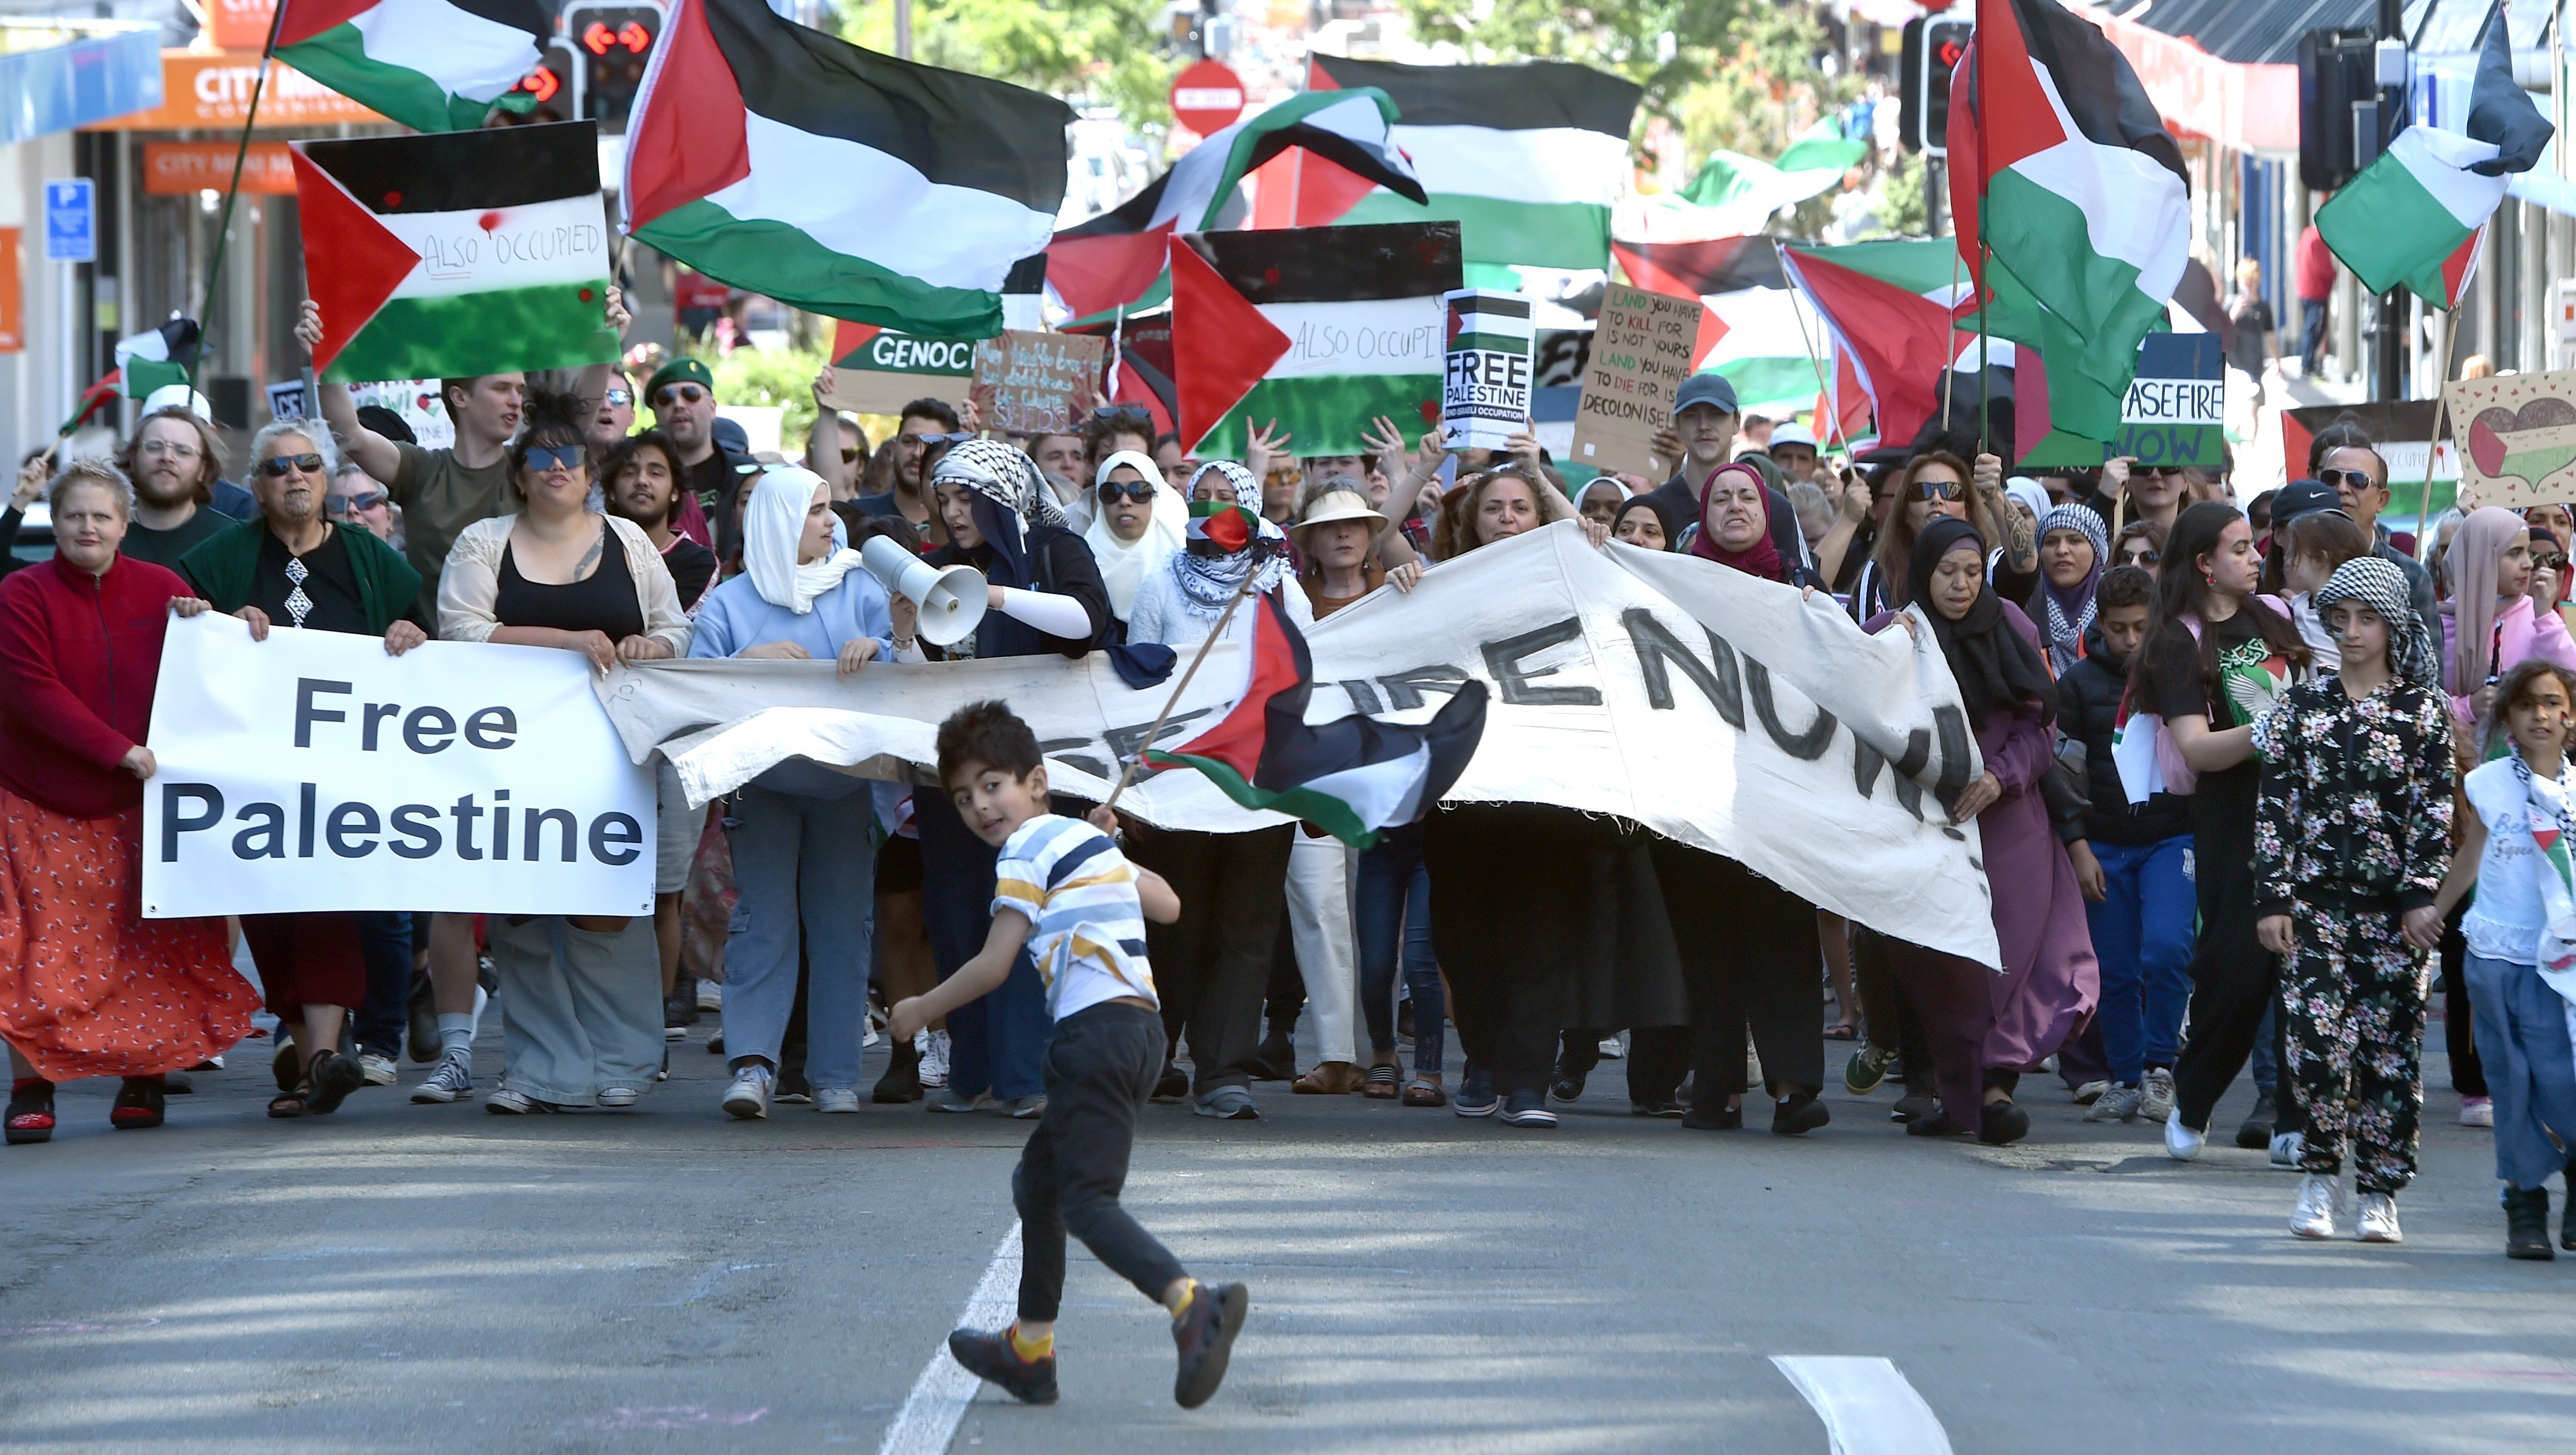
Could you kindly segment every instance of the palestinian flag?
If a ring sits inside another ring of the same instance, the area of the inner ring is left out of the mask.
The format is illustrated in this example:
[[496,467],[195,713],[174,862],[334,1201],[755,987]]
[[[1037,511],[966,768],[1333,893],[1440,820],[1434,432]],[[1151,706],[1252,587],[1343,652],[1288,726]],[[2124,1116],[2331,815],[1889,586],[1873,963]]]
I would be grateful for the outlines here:
[[[1621,78],[1563,61],[1498,66],[1425,66],[1317,55],[1310,57],[1309,90],[1373,87],[1389,96],[1401,115],[1393,134],[1429,197],[1417,204],[1321,157],[1302,157],[1287,176],[1272,168],[1261,179],[1265,194],[1276,185],[1286,200],[1258,208],[1255,226],[1286,227],[1448,219],[1462,225],[1466,263],[1492,270],[1508,265],[1571,269],[1606,268],[1612,206],[1624,190],[1629,171],[1628,136],[1642,90]],[[1488,272],[1481,283],[1512,287],[1510,276]]]
[[1038,92],[867,51],[774,14],[761,0],[676,0],[630,116],[623,201],[631,235],[710,277],[804,310],[938,337],[992,337],[1004,328],[1002,289],[1015,264],[1045,248],[1067,184],[1069,106]]
[[1370,846],[1381,830],[1415,822],[1456,782],[1474,755],[1485,724],[1488,696],[1482,681],[1464,682],[1427,723],[1412,727],[1355,714],[1315,726],[1305,722],[1314,673],[1309,649],[1278,592],[1260,599],[1243,691],[1225,719],[1172,750],[1147,749],[1144,761],[1160,769],[1195,768],[1242,807],[1292,815],[1358,849]]
[[2179,151],[2127,59],[2093,26],[2050,0],[1978,0],[1974,37],[1954,79],[1947,140],[1958,251],[1989,312],[1988,327],[1996,336],[2041,349],[2050,363],[2051,406],[2057,428],[2090,439],[2114,438],[2142,337],[2160,326],[2186,261],[2190,229],[2186,175]]
[[292,143],[307,278],[325,330],[313,362],[323,381],[348,383],[452,377],[584,365],[614,360],[620,340],[604,319],[604,305],[612,273],[594,122]]
[[2453,308],[2464,295],[2485,243],[2489,221],[2507,193],[2509,175],[2530,171],[2554,130],[2513,76],[2511,47],[2500,8],[2490,20],[2471,90],[2465,132],[2421,125],[2406,127],[2377,159],[2315,213],[2315,223],[2329,248],[2375,294],[2403,285],[2434,307]]
[[1844,139],[1838,122],[1828,117],[1798,138],[1773,162],[1722,149],[1715,151],[1691,181],[1678,192],[1639,195],[1622,201],[1614,218],[1614,238],[1664,243],[1759,234],[1777,212],[1834,189],[1867,152],[1867,143]]
[[421,132],[469,131],[481,127],[495,106],[524,111],[534,104],[533,96],[516,88],[541,62],[543,47],[554,34],[554,9],[540,0],[280,0],[274,55],[311,79]]
[[[1945,240],[1869,242],[1836,247],[1785,246],[1781,253],[1792,286],[1815,310],[1837,356],[1835,394],[1852,385],[1865,396],[1883,442],[1909,443],[1940,408],[1940,378],[1962,347],[1954,328],[1957,301],[1966,288],[1957,249]],[[1837,397],[1837,412],[1846,422],[1857,416],[1854,400]]]
[[194,320],[175,316],[156,329],[119,340],[113,353],[122,392],[127,398],[146,399],[155,389],[190,382],[200,346],[200,325]]
[[1304,92],[1212,134],[1121,207],[1057,234],[1048,249],[1049,279],[1062,302],[1075,315],[1087,317],[1128,304],[1130,311],[1162,300],[1146,296],[1158,287],[1168,297],[1164,272],[1169,236],[1175,232],[1205,232],[1240,224],[1239,185],[1250,172],[1290,149],[1300,149],[1417,203],[1426,196],[1410,164],[1390,139],[1397,111],[1381,90]]
[[1173,359],[1185,451],[1241,459],[1248,422],[1277,422],[1302,455],[1366,454],[1364,435],[1374,417],[1389,416],[1406,433],[1430,426],[1439,416],[1445,365],[1446,294],[1461,287],[1459,227],[1453,222],[1268,231],[1225,231],[1177,236],[1171,244]]
[[1704,306],[1692,353],[1693,372],[1720,372],[1735,387],[1740,408],[1773,414],[1808,411],[1818,399],[1818,362],[1808,349],[1827,350],[1831,341],[1814,311],[1788,289],[1776,247],[1768,237],[1740,236],[1677,242],[1614,241],[1612,254],[1634,285],[1671,296],[1699,296]]

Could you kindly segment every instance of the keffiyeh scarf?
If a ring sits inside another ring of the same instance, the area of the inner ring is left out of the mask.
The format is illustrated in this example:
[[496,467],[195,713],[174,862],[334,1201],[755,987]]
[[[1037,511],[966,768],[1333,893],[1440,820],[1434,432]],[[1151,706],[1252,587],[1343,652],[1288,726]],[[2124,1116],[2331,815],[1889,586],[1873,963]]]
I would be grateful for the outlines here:
[[2084,638],[2097,617],[2097,591],[2109,554],[2108,533],[2099,516],[2088,507],[2069,503],[2047,510],[2040,518],[2039,539],[2044,543],[2051,531],[2072,530],[2082,534],[2091,545],[2093,556],[2090,572],[2072,588],[2061,588],[2046,578],[2044,562],[2041,589],[2046,605],[2044,627],[2052,667],[2061,677],[2083,653]]
[[2439,665],[2428,624],[2420,620],[2413,609],[2408,580],[2396,564],[2377,556],[2362,556],[2341,564],[2327,583],[2314,593],[2313,604],[2321,620],[2330,621],[2333,606],[2347,600],[2370,608],[2389,625],[2389,667],[2393,674],[2432,691],[2440,691]]
[[1277,526],[1262,517],[1262,486],[1243,465],[1221,459],[1206,464],[1191,476],[1187,493],[1195,500],[1200,482],[1210,471],[1219,472],[1232,488],[1236,503],[1256,524],[1250,539],[1229,545],[1224,526],[1211,533],[1211,523],[1225,517],[1194,516],[1189,524],[1187,548],[1171,556],[1171,566],[1186,610],[1210,622],[1220,617],[1239,591],[1262,596],[1280,588],[1287,569],[1287,541]]
[[1015,446],[992,440],[976,439],[957,444],[934,465],[932,482],[950,481],[967,485],[1019,520],[1022,531],[1039,526],[1066,527],[1066,517],[1032,458]]

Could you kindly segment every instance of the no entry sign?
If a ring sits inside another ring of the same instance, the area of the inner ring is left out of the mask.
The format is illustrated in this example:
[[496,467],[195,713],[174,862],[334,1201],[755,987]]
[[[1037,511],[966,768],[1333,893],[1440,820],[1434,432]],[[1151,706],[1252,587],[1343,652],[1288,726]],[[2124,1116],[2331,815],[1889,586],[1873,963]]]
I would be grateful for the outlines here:
[[1245,93],[1240,77],[1222,62],[1203,59],[1184,70],[1175,80],[1169,98],[1177,122],[1204,138],[1237,121],[1245,105]]

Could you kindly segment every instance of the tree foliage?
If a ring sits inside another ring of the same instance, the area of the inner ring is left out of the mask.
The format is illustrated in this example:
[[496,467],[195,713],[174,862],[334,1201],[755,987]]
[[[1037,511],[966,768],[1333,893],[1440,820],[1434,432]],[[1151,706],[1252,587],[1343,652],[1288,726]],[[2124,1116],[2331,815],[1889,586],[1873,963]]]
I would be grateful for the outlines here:
[[[913,0],[914,58],[928,64],[1003,80],[1029,88],[1113,107],[1130,127],[1169,123],[1168,90],[1175,64],[1158,50],[1164,6],[1157,0]],[[893,0],[844,0],[839,33],[850,42],[889,54],[894,50]]]
[[1758,13],[1768,5],[1738,0],[1605,0],[1589,5],[1567,5],[1558,0],[1404,0],[1403,7],[1418,40],[1456,45],[1474,62],[1550,59],[1575,61],[1622,75],[1645,89],[1640,115],[1671,119],[1680,97],[1718,72],[1734,49],[1735,32],[1748,10]]

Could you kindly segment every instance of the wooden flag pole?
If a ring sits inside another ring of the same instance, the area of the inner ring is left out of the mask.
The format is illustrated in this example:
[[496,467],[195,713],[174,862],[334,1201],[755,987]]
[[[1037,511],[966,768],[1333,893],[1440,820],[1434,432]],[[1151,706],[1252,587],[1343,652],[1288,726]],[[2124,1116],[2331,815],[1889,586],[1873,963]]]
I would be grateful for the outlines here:
[[1249,593],[1252,582],[1261,574],[1256,561],[1249,569],[1212,630],[1201,642],[1196,653],[1163,708],[1151,725],[1133,757],[1129,759],[1102,808],[1112,810],[1135,774],[1146,750],[1152,747],[1180,701],[1182,696],[1217,640],[1223,636],[1237,608]]
[[2443,352],[2444,366],[2433,395],[2434,409],[2419,507],[2415,557],[2420,563],[2429,557],[2433,535],[2430,508],[2435,459],[2446,411],[2445,387],[2456,364],[2456,351],[2460,331],[2454,311],[2445,309],[2442,314],[2442,327],[2445,338]]
[[[1839,422],[1839,401],[1834,399],[1803,313],[1798,309],[1795,295],[1800,291],[1792,287],[1792,311],[1799,324],[1804,348],[1817,378],[1822,406],[1820,413],[1831,415],[1835,442],[1843,446],[1847,458],[1852,453]],[[1775,258],[1780,264],[1785,278],[1789,273],[1782,244],[1776,237],[1773,241]]]
[[[225,193],[199,321],[199,348],[187,371],[191,386],[196,387],[212,336],[228,236],[259,106],[273,59],[287,5],[281,0],[273,9],[272,20],[246,110],[245,121],[237,147],[233,173]],[[318,401],[308,392],[308,405],[318,413]]]

